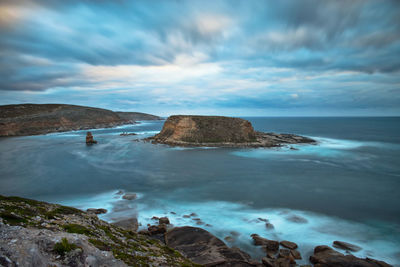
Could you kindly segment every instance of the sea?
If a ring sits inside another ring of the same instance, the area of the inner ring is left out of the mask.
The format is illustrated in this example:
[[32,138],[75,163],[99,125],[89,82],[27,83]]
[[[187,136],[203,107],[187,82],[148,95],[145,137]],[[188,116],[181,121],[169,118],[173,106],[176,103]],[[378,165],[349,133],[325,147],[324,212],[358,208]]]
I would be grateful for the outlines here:
[[[306,263],[316,245],[330,245],[336,240],[352,243],[362,248],[359,252],[353,252],[354,256],[375,258],[400,267],[400,117],[247,117],[256,130],[266,132],[293,133],[314,138],[318,144],[293,145],[276,148],[199,148],[173,147],[145,142],[141,139],[157,134],[162,128],[164,121],[148,121],[106,129],[96,129],[90,130],[98,144],[90,146],[85,145],[86,131],[75,131],[34,136],[0,138],[0,195],[13,195],[72,206],[82,209],[93,208],[105,208],[109,212],[98,217],[109,222],[136,216],[141,224],[140,229],[156,222],[151,218],[166,216],[175,227],[189,225],[206,229],[232,247],[239,247],[258,260],[265,254],[260,248],[253,245],[250,235],[255,233],[268,239],[293,241],[298,244],[303,260],[297,263]],[[137,200],[126,200],[121,198],[120,189],[125,193],[137,193]],[[120,136],[121,133],[136,133],[137,135]],[[273,229],[266,227],[266,220],[273,225]]]

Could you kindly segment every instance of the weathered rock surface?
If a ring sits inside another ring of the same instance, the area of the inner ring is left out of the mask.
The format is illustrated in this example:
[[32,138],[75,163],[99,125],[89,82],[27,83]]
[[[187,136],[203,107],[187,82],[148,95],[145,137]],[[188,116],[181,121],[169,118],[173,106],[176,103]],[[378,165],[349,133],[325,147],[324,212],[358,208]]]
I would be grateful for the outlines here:
[[[176,251],[153,239],[105,222],[92,213],[87,213],[74,208],[15,197],[6,197],[0,196],[0,265],[9,266],[144,266],[196,266]],[[68,246],[63,246],[56,248],[62,238],[66,238]]]
[[133,193],[126,193],[122,198],[126,200],[133,200],[137,198],[137,194]]
[[362,248],[356,245],[341,241],[335,241],[334,240],[333,245],[335,248],[344,249],[342,250],[357,252],[361,250]]
[[310,256],[310,260],[314,265],[316,267],[385,267],[392,266],[384,262],[368,258],[363,259],[359,258],[352,255],[345,255],[341,253],[334,250],[328,246],[317,246],[314,250],[314,255]]
[[309,138],[291,134],[280,134],[256,132],[249,121],[243,119],[237,118],[217,116],[199,116],[175,115],[169,117],[164,124],[162,131],[154,137],[146,139],[156,143],[166,144],[174,146],[200,146],[223,147],[272,147],[284,144],[311,143],[316,142]]
[[283,240],[285,241],[281,241],[280,244],[280,245],[284,247],[292,250],[297,248],[299,246],[295,243],[290,241]]
[[58,104],[21,104],[19,105],[6,105],[0,106],[0,136],[15,136],[34,135],[75,130],[82,130],[87,129],[112,127],[120,125],[133,123],[131,119],[126,118],[126,116],[130,117],[131,115],[112,111],[104,109],[89,107],[72,105]]
[[103,214],[107,213],[107,210],[105,209],[99,208],[101,209],[98,209],[90,208],[86,210],[86,212],[96,214]]
[[251,235],[255,246],[262,246],[268,252],[275,252],[279,250],[279,242],[274,240],[270,240],[259,236],[260,235],[254,234]]
[[123,219],[113,223],[112,224],[122,228],[126,230],[130,230],[136,232],[138,228],[139,224],[137,218],[126,218],[128,219]]
[[182,254],[195,263],[208,266],[258,266],[258,264],[251,262],[250,256],[244,252],[238,249],[230,248],[222,241],[211,234],[204,229],[186,226],[187,227],[180,227],[174,228],[166,233],[165,238],[166,244],[182,253]]

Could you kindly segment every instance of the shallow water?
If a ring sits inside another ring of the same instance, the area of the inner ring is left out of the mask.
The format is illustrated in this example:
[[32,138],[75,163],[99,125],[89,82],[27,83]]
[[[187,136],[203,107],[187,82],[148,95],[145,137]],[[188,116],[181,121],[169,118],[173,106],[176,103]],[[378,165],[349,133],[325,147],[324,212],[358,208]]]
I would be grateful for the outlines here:
[[[364,248],[354,255],[374,257],[398,265],[400,260],[400,118],[250,118],[256,130],[302,134],[318,139],[318,145],[295,145],[296,151],[287,147],[275,149],[189,148],[173,148],[166,146],[132,141],[136,139],[153,135],[161,129],[163,122],[148,122],[109,129],[99,129],[91,131],[99,145],[87,147],[84,143],[85,131],[59,133],[37,136],[0,139],[0,194],[16,195],[65,204],[83,208],[107,208],[110,212],[101,217],[111,222],[117,218],[138,215],[143,225],[151,223],[151,216],[167,215],[174,225],[187,225],[200,226],[191,218],[182,218],[184,214],[195,212],[202,221],[212,226],[199,225],[223,239],[233,231],[240,234],[233,243],[227,245],[239,246],[255,257],[261,257],[263,253],[251,244],[250,234],[257,233],[270,239],[289,240],[299,244],[303,257],[307,259],[314,246],[322,244],[330,245],[335,240],[348,241]],[[119,190],[139,193],[139,199],[132,201],[122,200],[115,193]],[[274,226],[275,230],[268,230],[258,218],[268,219]],[[295,215],[305,219],[302,224],[288,220]],[[122,132],[136,132],[138,136],[118,136]]]

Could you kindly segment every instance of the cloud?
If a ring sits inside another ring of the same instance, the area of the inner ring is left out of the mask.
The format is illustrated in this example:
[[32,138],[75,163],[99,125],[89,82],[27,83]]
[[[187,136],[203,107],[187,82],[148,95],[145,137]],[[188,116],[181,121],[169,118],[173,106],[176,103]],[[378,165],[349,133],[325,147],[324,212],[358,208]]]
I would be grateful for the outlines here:
[[111,106],[134,104],[143,106],[155,104],[168,109],[174,107],[217,110],[221,108],[312,108],[328,106],[334,108],[382,108],[399,106],[400,63],[396,56],[400,54],[400,5],[398,1],[357,0],[353,1],[336,0],[266,1],[223,0],[215,1],[144,1],[119,1],[103,0],[99,1],[1,0],[0,8],[0,96],[7,96],[8,101],[22,99],[57,101],[61,98],[77,101],[76,97],[90,95],[93,105]]

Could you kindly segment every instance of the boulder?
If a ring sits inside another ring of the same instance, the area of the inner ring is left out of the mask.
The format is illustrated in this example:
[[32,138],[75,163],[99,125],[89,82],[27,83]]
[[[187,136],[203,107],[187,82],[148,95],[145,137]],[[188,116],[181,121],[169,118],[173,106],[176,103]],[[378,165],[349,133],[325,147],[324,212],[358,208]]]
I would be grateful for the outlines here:
[[162,217],[160,218],[159,219],[159,224],[170,224],[170,222],[168,218],[169,217]]
[[270,251],[274,252],[278,251],[279,247],[279,242],[274,240],[270,240],[259,236],[260,235],[254,234],[251,235],[255,246],[263,246],[267,252]]
[[314,250],[314,254],[310,257],[310,261],[317,267],[329,266],[342,267],[389,267],[390,265],[382,261],[378,261],[373,259],[367,258],[364,259],[358,258],[352,255],[345,255],[335,250],[328,246],[317,246]]
[[127,230],[131,230],[136,232],[139,226],[137,218],[127,218],[129,219],[125,219],[112,223],[112,224]]
[[134,193],[126,193],[122,198],[126,200],[133,200],[137,198],[137,195]]
[[333,243],[333,247],[341,249],[348,251],[357,252],[361,250],[362,248],[356,245],[341,241],[334,241]]
[[91,132],[87,132],[86,139],[86,144],[88,145],[97,144],[97,141],[94,140]]
[[177,227],[172,229],[165,234],[165,240],[167,245],[175,249],[195,263],[208,266],[257,266],[257,263],[252,263],[249,255],[237,248],[230,248],[222,241],[204,229],[194,227],[187,226],[183,227]]
[[297,248],[299,246],[295,243],[290,241],[282,241],[281,240],[280,245],[284,247],[292,250]]
[[164,233],[167,231],[167,228],[165,224],[160,224],[162,225],[152,225],[148,227],[148,231],[149,235],[163,234]]
[[103,214],[107,213],[107,210],[105,209],[100,208],[100,209],[89,208],[88,210],[87,208],[87,211],[88,213],[97,214],[95,215],[99,214]]

